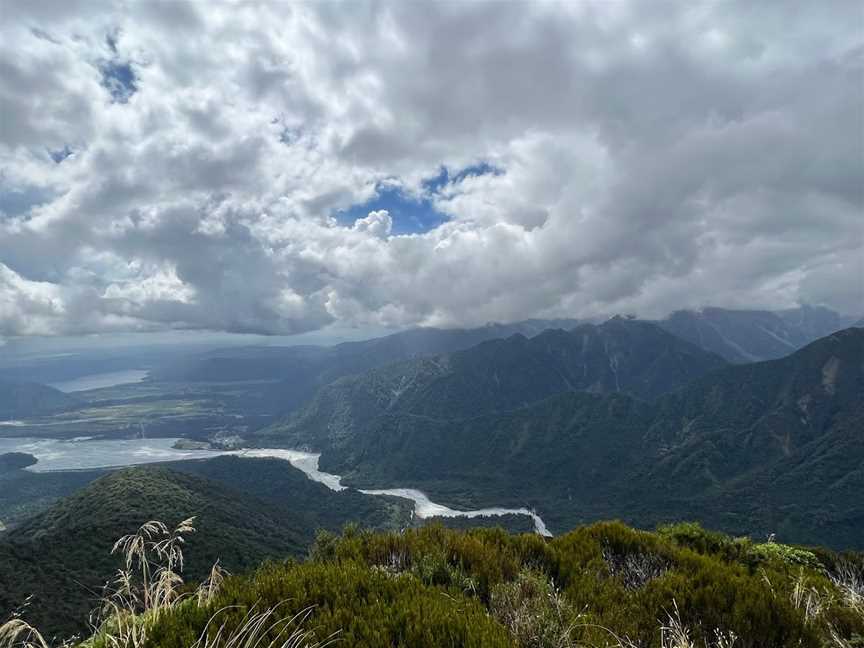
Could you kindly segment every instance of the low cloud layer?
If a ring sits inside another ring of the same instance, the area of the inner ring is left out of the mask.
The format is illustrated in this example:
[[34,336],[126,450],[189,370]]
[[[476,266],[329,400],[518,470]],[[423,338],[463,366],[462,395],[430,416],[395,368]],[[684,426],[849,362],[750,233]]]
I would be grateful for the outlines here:
[[[588,316],[624,311],[655,317],[684,306],[786,307],[801,303],[823,304],[848,313],[864,312],[864,38],[860,6],[851,3],[442,3],[252,4],[105,3],[7,2],[0,28],[0,337],[182,328],[288,334],[329,326],[467,325],[542,316]],[[394,190],[407,207],[422,205],[437,214],[429,228],[411,226],[397,205],[346,220],[345,212]]]

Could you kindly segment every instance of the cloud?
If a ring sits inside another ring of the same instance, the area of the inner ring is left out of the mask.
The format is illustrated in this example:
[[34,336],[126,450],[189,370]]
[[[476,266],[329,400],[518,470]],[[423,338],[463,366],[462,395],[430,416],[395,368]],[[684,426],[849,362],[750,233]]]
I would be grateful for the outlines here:
[[[784,307],[805,302],[864,312],[864,156],[861,146],[864,44],[854,3],[730,3],[668,6],[662,14],[644,3],[387,3],[222,5],[129,3],[31,3],[9,5],[0,32],[0,336],[132,330],[193,329],[290,334],[331,326],[467,325],[537,316],[582,316],[624,311],[652,315],[703,305]],[[412,226],[404,225],[396,196],[411,202]],[[358,209],[386,195],[386,208]]]
[[387,210],[382,209],[370,212],[365,218],[356,219],[353,226],[353,231],[368,233],[377,238],[385,238],[390,234],[392,227],[392,219]]

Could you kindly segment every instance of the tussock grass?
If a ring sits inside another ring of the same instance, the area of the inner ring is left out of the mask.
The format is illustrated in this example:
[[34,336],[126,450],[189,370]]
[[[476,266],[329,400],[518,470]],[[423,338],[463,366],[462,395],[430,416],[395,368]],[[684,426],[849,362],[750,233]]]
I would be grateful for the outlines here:
[[6,647],[31,648],[49,648],[49,646],[39,631],[20,618],[12,618],[0,627],[0,646]]
[[673,609],[668,615],[667,622],[661,626],[660,632],[661,642],[661,648],[733,648],[738,638],[736,633],[715,628],[713,632],[713,641],[707,639],[702,645],[693,639],[691,629],[682,621],[680,612],[677,603],[673,601]]
[[248,611],[237,629],[228,632],[224,624],[218,627],[213,634],[212,629],[220,615],[219,611],[213,615],[196,643],[189,648],[326,648],[338,639],[335,634],[322,641],[317,641],[312,632],[303,629],[303,624],[313,611],[313,607],[308,607],[291,616],[283,617],[279,615],[279,605],[258,611],[254,608]]
[[855,566],[851,562],[845,561],[839,564],[834,572],[830,573],[829,577],[842,596],[845,605],[859,614],[864,618],[864,568]]
[[[34,627],[21,618],[27,602],[0,627],[0,648],[70,648],[76,644],[80,648],[144,648],[148,643],[149,631],[162,615],[183,605],[193,603],[202,608],[208,606],[218,594],[228,573],[217,561],[212,567],[207,578],[193,592],[186,587],[182,575],[185,560],[183,550],[188,535],[195,533],[195,517],[189,517],[172,528],[160,521],[152,520],[141,525],[134,533],[123,536],[114,543],[110,553],[122,556],[124,566],[106,586],[98,606],[90,615],[91,638],[79,643],[74,637],[54,646]],[[290,617],[280,616],[278,606],[249,611],[240,626],[230,631],[218,623],[225,608],[211,616],[199,639],[190,648],[324,648],[335,640],[335,635],[322,642],[314,639],[313,635],[301,627],[314,608],[309,607]]]
[[571,636],[581,616],[573,609],[559,588],[541,572],[529,570],[522,570],[515,581],[498,585],[491,591],[489,607],[493,616],[508,629],[520,647],[527,648],[576,648],[577,644]]

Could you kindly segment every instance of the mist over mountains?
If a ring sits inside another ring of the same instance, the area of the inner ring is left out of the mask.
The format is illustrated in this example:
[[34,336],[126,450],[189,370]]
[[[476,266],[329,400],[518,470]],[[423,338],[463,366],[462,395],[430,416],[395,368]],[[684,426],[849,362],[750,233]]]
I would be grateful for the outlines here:
[[780,311],[740,311],[715,308],[707,308],[697,311],[676,311],[658,323],[666,330],[703,348],[717,353],[729,361],[738,363],[774,359],[784,356],[812,341],[853,324],[857,317],[849,315],[842,315],[823,307],[802,306],[796,309]]

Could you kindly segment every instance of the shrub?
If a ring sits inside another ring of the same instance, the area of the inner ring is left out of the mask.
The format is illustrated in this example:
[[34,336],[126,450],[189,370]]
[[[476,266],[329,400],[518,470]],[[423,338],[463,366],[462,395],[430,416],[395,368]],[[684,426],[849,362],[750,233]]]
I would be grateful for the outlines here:
[[813,552],[792,546],[774,542],[768,542],[760,544],[754,544],[747,553],[747,559],[753,563],[774,562],[794,566],[802,566],[816,570],[823,570],[823,565]]
[[[126,568],[108,600],[113,603],[87,648],[220,648],[235,645],[313,648],[338,637],[339,645],[369,648],[430,648],[438,646],[552,648],[595,646],[622,648],[827,648],[861,648],[864,634],[864,563],[857,554],[842,556],[772,543],[753,545],[688,524],[670,525],[655,533],[636,530],[616,521],[581,527],[551,540],[531,534],[514,536],[498,529],[450,530],[438,525],[396,533],[373,533],[349,525],[340,536],[320,532],[306,562],[269,562],[247,576],[229,576],[216,567],[196,591],[179,580],[184,534],[192,530],[188,522],[173,531],[158,523],[148,523],[116,545],[126,556]],[[37,632],[17,617],[0,628],[0,648],[46,647]]]
[[577,646],[573,635],[580,618],[560,590],[541,573],[527,569],[520,571],[515,581],[497,584],[492,590],[489,605],[491,614],[508,629],[521,648],[568,648]]
[[[210,616],[218,610],[225,610],[219,621],[229,631],[240,626],[250,610],[282,605],[283,615],[292,616],[307,608],[313,610],[304,623],[312,639],[323,640],[338,632],[339,645],[369,648],[436,648],[443,646],[487,647],[491,648],[512,647],[513,643],[505,629],[491,619],[478,601],[464,598],[457,592],[446,592],[424,584],[410,573],[395,577],[352,561],[342,561],[338,563],[267,564],[249,577],[236,577],[227,579],[220,594],[205,608],[186,606],[162,617],[154,627],[147,644],[152,648],[188,648],[197,638]],[[261,636],[262,642],[271,640],[270,633]]]

